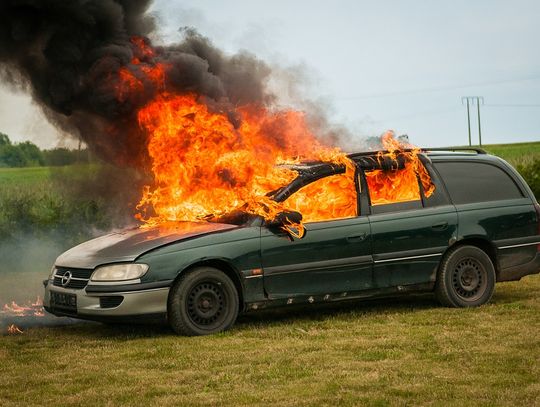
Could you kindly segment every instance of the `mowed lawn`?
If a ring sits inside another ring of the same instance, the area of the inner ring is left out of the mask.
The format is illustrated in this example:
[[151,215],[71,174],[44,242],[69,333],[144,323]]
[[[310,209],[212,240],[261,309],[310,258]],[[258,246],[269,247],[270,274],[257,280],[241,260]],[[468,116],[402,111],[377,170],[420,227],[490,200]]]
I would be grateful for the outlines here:
[[534,275],[517,282],[499,284],[490,304],[474,309],[451,309],[439,307],[430,295],[372,302],[353,302],[242,316],[232,331],[213,336],[189,338],[175,336],[167,327],[117,327],[88,323],[50,328],[30,328],[20,335],[0,336],[0,405],[153,405],[166,406],[189,405],[260,405],[299,406],[338,405],[531,406],[540,405],[540,275]]

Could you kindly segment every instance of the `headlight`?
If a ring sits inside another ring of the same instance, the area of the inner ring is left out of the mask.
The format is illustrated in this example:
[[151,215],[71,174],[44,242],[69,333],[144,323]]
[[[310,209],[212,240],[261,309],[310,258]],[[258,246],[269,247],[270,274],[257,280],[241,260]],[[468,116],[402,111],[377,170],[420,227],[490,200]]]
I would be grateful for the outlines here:
[[98,267],[91,276],[91,281],[116,281],[137,279],[143,276],[149,268],[149,266],[145,264],[140,264],[127,263],[123,264],[117,264]]
[[56,271],[57,270],[55,265],[53,265],[50,272],[48,279],[51,280],[53,279]]

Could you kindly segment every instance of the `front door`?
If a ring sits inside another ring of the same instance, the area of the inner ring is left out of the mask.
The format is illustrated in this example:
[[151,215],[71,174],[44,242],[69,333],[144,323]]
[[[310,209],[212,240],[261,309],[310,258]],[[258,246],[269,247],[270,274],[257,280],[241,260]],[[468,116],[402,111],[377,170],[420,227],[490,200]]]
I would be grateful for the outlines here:
[[[287,235],[263,227],[261,235],[261,249],[265,289],[270,299],[289,298],[305,295],[320,295],[329,300],[336,295],[347,296],[352,292],[372,288],[372,264],[369,219],[365,216],[357,216],[357,194],[354,179],[345,174],[340,174],[321,179],[310,184],[299,190],[285,201],[285,207],[301,212],[305,220],[306,235],[301,239],[290,240]],[[328,189],[328,183],[337,187]]]

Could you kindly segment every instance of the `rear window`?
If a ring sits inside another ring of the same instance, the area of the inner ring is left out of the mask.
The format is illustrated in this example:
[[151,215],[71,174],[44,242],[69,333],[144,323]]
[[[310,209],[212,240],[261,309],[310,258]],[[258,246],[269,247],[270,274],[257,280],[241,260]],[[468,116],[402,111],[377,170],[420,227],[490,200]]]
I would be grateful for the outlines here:
[[510,176],[501,169],[491,164],[475,162],[440,162],[434,164],[443,179],[454,204],[460,204],[503,200],[512,199],[518,199],[523,197],[521,192]]

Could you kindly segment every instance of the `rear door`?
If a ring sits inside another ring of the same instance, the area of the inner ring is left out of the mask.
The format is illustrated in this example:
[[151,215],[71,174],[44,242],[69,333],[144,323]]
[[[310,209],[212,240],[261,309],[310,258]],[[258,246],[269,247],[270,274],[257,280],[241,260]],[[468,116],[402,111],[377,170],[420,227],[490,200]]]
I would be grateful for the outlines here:
[[[327,182],[330,178],[324,178],[304,187],[290,197],[285,203],[285,207],[304,213],[305,238],[291,240],[283,233],[263,227],[261,234],[261,248],[265,291],[271,299],[288,298],[291,302],[295,296],[318,295],[328,300],[337,295],[342,297],[349,296],[352,292],[372,288],[372,261],[370,241],[370,227],[368,218],[358,214],[356,175],[352,179],[346,180],[347,174],[333,175],[336,184],[345,183],[344,196],[337,192],[332,195],[318,193],[318,183]],[[324,211],[317,215],[315,208]]]
[[457,216],[455,208],[449,201],[446,190],[434,172],[428,159],[423,157],[422,161],[435,187],[434,192],[426,198],[422,184],[414,174],[408,173],[409,169],[383,171],[379,169],[377,174],[367,171],[363,174],[369,197],[370,213],[368,217],[371,225],[374,267],[373,273],[375,287],[401,287],[405,290],[407,285],[430,285],[435,281],[437,269],[443,253],[455,240],[457,235]]

